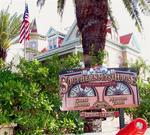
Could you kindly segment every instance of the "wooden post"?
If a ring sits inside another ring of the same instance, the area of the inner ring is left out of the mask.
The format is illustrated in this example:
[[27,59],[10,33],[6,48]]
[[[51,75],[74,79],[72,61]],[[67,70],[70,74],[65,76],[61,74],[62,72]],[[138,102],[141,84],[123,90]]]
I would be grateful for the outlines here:
[[[94,118],[87,118],[85,119],[84,128],[84,133],[88,133],[101,132],[102,130],[102,122],[103,118],[98,118],[92,117]],[[93,112],[93,113],[98,111],[101,112],[101,108],[100,110],[88,110],[85,112]]]
[[97,132],[101,132],[102,130],[102,126],[101,128],[102,124],[102,118],[92,118],[88,119],[85,119],[84,128],[84,133],[90,133]]
[[125,126],[124,113],[124,108],[119,108],[119,121],[120,129],[124,128]]

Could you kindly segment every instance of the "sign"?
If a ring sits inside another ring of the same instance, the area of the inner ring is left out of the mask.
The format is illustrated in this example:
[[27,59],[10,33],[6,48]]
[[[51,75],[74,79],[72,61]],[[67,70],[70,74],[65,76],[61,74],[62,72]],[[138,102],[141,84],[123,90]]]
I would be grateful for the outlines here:
[[136,73],[132,70],[128,68],[109,68],[109,69],[101,67],[97,67],[93,68],[87,69],[80,70],[82,69],[71,70],[65,71],[60,74],[60,94],[62,101],[62,105],[61,109],[62,111],[71,110],[93,110],[103,108],[122,108],[133,107],[138,106],[139,103],[138,98],[138,92],[136,84]]
[[80,112],[80,117],[85,118],[104,118],[114,116],[114,117],[118,117],[119,116],[119,112],[117,111],[113,111],[111,112]]

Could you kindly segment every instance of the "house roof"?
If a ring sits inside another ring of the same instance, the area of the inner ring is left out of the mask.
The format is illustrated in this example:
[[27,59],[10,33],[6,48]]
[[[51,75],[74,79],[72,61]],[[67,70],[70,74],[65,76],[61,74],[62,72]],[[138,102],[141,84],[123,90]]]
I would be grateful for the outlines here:
[[34,19],[31,25],[31,29],[30,27],[31,30],[31,33],[38,33],[37,30],[36,19]]
[[53,35],[57,35],[58,34],[60,36],[65,37],[65,34],[61,32],[56,30],[52,27],[50,27],[47,33],[47,37],[48,36],[52,34]]
[[125,44],[129,44],[131,38],[133,34],[134,33],[130,33],[122,36],[120,36],[120,43]]
[[34,19],[31,24],[30,28],[31,32],[30,33],[30,39],[37,39],[42,40],[46,40],[46,36],[43,35],[38,33],[37,25],[36,20],[37,19]]

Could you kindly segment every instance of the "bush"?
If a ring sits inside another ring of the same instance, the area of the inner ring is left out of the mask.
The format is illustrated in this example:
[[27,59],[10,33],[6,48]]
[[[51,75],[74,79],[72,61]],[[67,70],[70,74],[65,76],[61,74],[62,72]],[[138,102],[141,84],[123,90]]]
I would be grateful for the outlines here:
[[150,85],[149,83],[145,83],[141,80],[140,79],[137,83],[138,85],[140,96],[140,103],[139,107],[135,108],[129,109],[129,111],[133,118],[139,118],[137,117],[145,119],[150,125],[150,99],[149,101],[150,97]]
[[83,122],[80,118],[78,112],[61,112],[60,109],[61,104],[59,96],[59,74],[60,70],[75,66],[77,66],[79,62],[78,56],[71,57],[61,60],[56,56],[46,61],[42,64],[37,61],[30,61],[21,60],[21,62],[16,68],[16,72],[12,72],[10,68],[6,67],[4,68],[0,68],[0,109],[0,124],[7,123],[7,124],[12,123],[17,123],[17,127],[15,129],[15,134],[22,135],[26,135],[35,134],[39,135],[46,134],[52,134],[77,133],[81,133],[83,130]]
[[145,119],[150,125],[150,99],[149,101],[150,97],[150,84],[149,80],[148,82],[146,78],[147,76],[147,79],[150,71],[150,67],[148,64],[147,66],[145,62],[141,57],[140,59],[135,62],[136,63],[131,64],[131,67],[137,71],[138,76],[137,80],[137,84],[139,92],[139,99],[140,103],[139,107],[134,108],[126,109],[126,112],[131,115],[132,118],[134,119],[139,117]]

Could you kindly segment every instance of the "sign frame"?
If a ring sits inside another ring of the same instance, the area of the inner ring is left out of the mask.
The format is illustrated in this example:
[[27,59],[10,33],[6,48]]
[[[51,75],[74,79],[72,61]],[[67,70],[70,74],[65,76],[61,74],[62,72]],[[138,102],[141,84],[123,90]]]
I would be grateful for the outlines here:
[[79,69],[64,71],[60,74],[59,79],[60,77],[60,94],[62,102],[61,110],[63,111],[78,110],[95,110],[103,108],[122,108],[137,107],[139,104],[139,95],[136,83],[136,76],[137,78],[136,72],[129,68],[111,68],[97,67],[93,67],[95,68],[85,69]]

